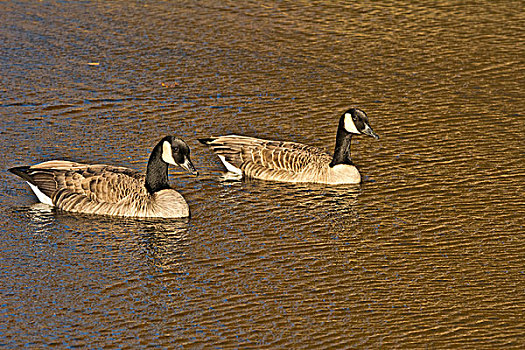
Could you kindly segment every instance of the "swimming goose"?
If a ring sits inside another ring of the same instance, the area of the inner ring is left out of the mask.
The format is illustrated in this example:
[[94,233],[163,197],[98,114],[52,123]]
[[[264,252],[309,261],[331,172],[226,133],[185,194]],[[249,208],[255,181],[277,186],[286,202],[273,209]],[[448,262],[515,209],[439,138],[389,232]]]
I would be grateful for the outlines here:
[[132,217],[153,218],[175,218],[188,217],[190,213],[189,207],[182,195],[170,186],[168,180],[168,164],[177,165],[195,175],[197,173],[190,159],[190,149],[184,141],[176,137],[166,136],[154,147],[149,159],[145,175],[129,168],[100,164],[85,164],[61,160],[52,160],[30,166],[15,167],[8,170],[27,181],[32,190],[41,202],[71,212]]
[[378,139],[379,137],[370,127],[366,113],[358,108],[351,108],[342,114],[339,120],[334,154],[331,156],[320,149],[315,147],[293,142],[267,140],[243,136],[231,135],[199,139],[201,143],[208,145],[218,156],[228,171],[251,178],[288,182],[305,182],[329,184],[355,184],[361,182],[361,175],[350,158],[351,135],[364,134]]

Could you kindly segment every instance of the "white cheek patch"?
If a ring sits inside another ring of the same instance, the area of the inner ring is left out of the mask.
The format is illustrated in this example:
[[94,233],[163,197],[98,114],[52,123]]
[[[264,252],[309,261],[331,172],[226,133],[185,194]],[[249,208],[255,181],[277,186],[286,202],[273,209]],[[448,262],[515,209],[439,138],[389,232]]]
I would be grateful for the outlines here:
[[162,160],[168,164],[177,165],[173,157],[171,145],[169,142],[165,141],[163,142],[162,151]]
[[350,113],[346,113],[345,116],[344,123],[344,127],[347,131],[351,133],[360,134],[360,133],[357,129],[353,121],[352,116]]

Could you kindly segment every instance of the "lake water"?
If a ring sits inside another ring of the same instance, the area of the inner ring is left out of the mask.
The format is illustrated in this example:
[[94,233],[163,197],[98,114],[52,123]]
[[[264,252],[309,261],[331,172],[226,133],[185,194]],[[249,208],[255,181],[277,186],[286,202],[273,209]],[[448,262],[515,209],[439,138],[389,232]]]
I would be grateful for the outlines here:
[[[439,348],[478,349],[525,348],[525,114],[525,59],[524,6],[522,1],[438,2],[331,2],[327,4],[298,1],[171,1],[101,1],[0,1],[0,145],[3,155],[0,161],[0,343],[1,347],[162,348]],[[173,168],[170,181],[185,197],[193,211],[190,221],[140,220],[75,215],[40,206],[26,184],[6,169],[56,158],[121,165],[144,171],[151,148],[167,133],[186,139],[200,174],[197,179]],[[221,162],[196,138],[232,133],[305,143],[333,151],[338,117],[352,105],[365,110],[380,140],[355,136],[351,153],[366,181],[358,187],[283,184],[259,181],[227,181]]]

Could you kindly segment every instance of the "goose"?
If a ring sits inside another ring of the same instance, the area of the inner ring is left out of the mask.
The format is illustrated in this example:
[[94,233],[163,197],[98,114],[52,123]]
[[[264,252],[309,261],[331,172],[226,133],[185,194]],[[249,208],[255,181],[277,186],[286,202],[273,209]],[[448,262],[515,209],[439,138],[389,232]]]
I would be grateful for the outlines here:
[[100,164],[86,164],[63,160],[52,160],[30,166],[11,167],[9,171],[26,180],[40,202],[50,205],[69,212],[129,217],[148,218],[181,218],[190,216],[189,206],[181,194],[174,189],[170,187],[168,180],[168,165],[177,165],[196,176],[197,173],[190,159],[190,150],[188,146],[182,139],[171,136],[166,136],[160,140],[153,149],[149,158],[145,175],[135,170],[123,167]]
[[379,140],[379,136],[370,127],[366,113],[358,108],[351,108],[344,112],[340,118],[337,131],[335,149],[333,156],[316,147],[293,142],[268,140],[238,135],[230,135],[198,139],[202,143],[209,146],[218,156],[228,171],[244,177],[273,181],[292,182],[305,182],[335,185],[342,184],[357,184],[361,182],[361,176],[357,168],[353,163],[350,156],[351,139],[353,135],[365,134]]

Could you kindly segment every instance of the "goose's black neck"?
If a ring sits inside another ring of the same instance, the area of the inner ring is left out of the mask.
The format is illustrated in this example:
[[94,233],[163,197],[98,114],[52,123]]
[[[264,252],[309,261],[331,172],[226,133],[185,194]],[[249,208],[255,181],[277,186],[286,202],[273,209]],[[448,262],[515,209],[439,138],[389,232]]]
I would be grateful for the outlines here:
[[170,188],[168,180],[168,164],[162,160],[162,143],[159,143],[154,149],[151,154],[148,162],[146,174],[145,186],[149,193],[152,194],[156,192],[161,190]]
[[333,158],[330,164],[330,167],[340,164],[344,164],[353,165],[350,154],[352,134],[344,129],[344,121],[341,119],[337,132],[336,139],[336,143]]

